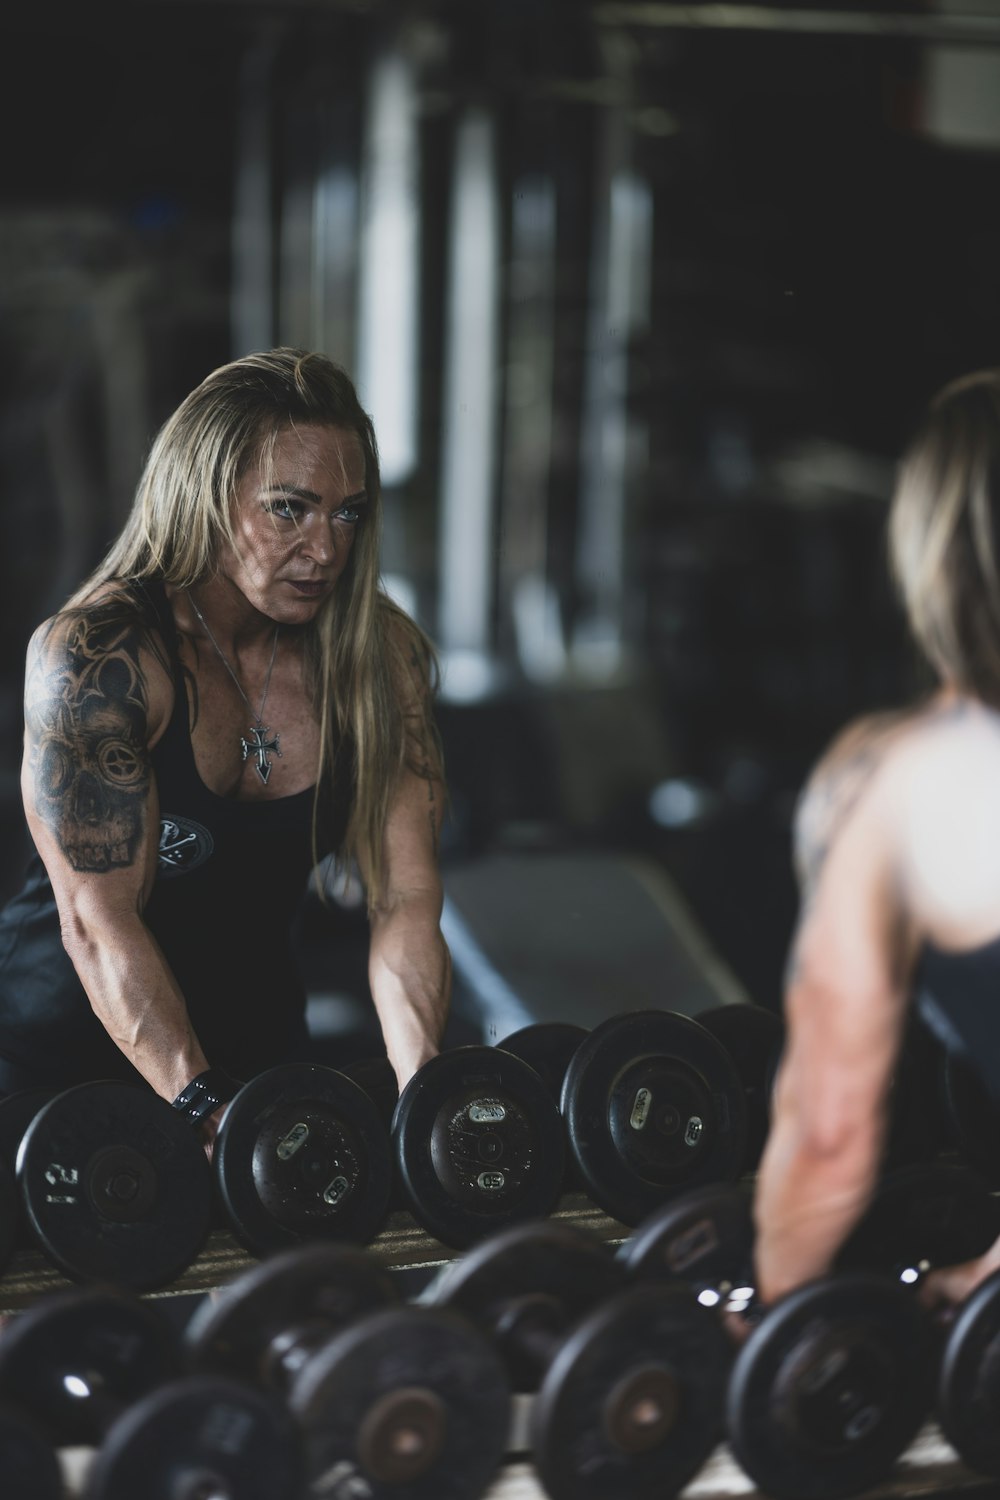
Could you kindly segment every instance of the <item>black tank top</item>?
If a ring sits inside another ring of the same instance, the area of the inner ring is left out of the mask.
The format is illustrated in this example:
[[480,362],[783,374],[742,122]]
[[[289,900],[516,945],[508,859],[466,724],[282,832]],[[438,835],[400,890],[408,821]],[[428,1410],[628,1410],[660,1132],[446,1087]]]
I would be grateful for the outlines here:
[[[312,788],[284,798],[250,802],[217,796],[204,785],[195,765],[183,671],[178,658],[174,622],[162,583],[146,583],[136,594],[140,614],[162,637],[170,658],[175,694],[173,714],[151,757],[158,790],[161,818],[156,883],[143,915],[179,984],[197,1035],[210,1062],[246,1079],[277,1060],[302,1027],[306,999],[293,957],[290,928],[312,868]],[[138,1077],[98,1022],[61,942],[57,908],[43,863],[33,854],[22,889],[0,913],[0,1057],[29,1068],[59,1087],[93,1078]],[[344,839],[353,787],[353,757],[344,754],[336,793],[320,802],[321,853],[335,851]]]
[[994,1098],[1000,1103],[1000,940],[1000,936],[979,947],[962,951],[944,951],[928,945],[923,949],[916,977],[917,1005],[924,1019],[950,1051],[962,1051],[977,1070]]

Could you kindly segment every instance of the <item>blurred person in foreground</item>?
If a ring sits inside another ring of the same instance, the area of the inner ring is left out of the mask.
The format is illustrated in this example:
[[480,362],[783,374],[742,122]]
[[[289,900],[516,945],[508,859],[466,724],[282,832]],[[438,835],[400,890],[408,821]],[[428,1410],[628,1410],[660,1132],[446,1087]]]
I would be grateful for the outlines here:
[[[866,1209],[877,1181],[887,1132],[888,1095],[909,1009],[915,1002],[948,1046],[965,1051],[996,1098],[1000,1098],[1000,369],[956,379],[936,396],[900,467],[888,524],[891,563],[913,635],[933,669],[937,683],[927,699],[908,709],[862,719],[846,727],[823,756],[804,790],[795,819],[795,856],[802,903],[785,989],[786,1047],[775,1090],[771,1128],[755,1189],[757,1291],[765,1303],[832,1269],[838,1249]],[[920,1294],[929,1302],[959,1300],[1000,1264],[1000,1241],[978,1260],[928,1275]]]

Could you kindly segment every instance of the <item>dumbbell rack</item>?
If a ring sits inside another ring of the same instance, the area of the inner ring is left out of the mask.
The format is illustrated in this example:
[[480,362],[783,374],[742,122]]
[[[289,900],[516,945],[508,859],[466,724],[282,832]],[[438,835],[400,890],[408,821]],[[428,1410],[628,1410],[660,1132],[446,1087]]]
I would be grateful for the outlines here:
[[[965,1469],[933,1423],[928,1423],[902,1457],[892,1478],[864,1495],[866,1500],[954,1500],[967,1496],[1000,1500],[1000,1484]],[[367,1248],[384,1267],[412,1274],[430,1273],[458,1253],[427,1234],[407,1212],[399,1210],[389,1215],[386,1226]],[[144,1295],[152,1297],[174,1297],[204,1294],[213,1291],[256,1262],[225,1228],[212,1231],[202,1252],[187,1270],[168,1286]],[[44,1294],[72,1285],[37,1249],[23,1248],[15,1252],[0,1282],[0,1317],[25,1309]],[[732,1500],[736,1497],[765,1500],[722,1445],[683,1493],[683,1500]],[[604,1214],[583,1193],[565,1193],[552,1217],[582,1228],[613,1247],[631,1233],[628,1227]],[[482,1500],[546,1500],[530,1464],[520,1460],[515,1452]],[[63,1457],[70,1494],[77,1493],[88,1459],[81,1450],[69,1450]]]

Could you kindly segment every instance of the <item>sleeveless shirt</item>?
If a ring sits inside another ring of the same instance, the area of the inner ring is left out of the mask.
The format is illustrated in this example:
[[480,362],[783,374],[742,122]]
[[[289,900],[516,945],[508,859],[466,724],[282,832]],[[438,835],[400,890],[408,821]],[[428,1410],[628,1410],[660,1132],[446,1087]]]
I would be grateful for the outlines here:
[[[136,589],[142,623],[159,632],[168,653],[174,687],[174,708],[167,728],[150,755],[161,807],[156,882],[142,915],[176,979],[196,1033],[210,1063],[245,1079],[273,1064],[302,1028],[306,1000],[292,949],[292,923],[313,866],[312,833],[313,787],[284,798],[248,801],[216,795],[204,785],[195,765],[184,673],[178,657],[175,626],[162,582],[148,581]],[[97,1078],[139,1077],[98,1021],[61,941],[57,908],[45,867],[36,853],[30,861],[24,884],[0,914],[0,1056],[62,1086]],[[320,803],[321,855],[339,849],[346,830],[353,790],[353,756],[343,754],[337,789]]]
[[949,1050],[962,1052],[980,1075],[995,1100],[1000,1101],[1000,936],[974,949],[947,952],[925,944],[918,966],[915,985],[916,1003],[924,1020]]

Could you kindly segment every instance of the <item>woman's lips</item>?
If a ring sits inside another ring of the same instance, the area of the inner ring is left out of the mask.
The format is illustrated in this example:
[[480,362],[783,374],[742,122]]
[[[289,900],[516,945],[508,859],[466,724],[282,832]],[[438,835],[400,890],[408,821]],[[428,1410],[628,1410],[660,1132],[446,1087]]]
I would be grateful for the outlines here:
[[292,580],[288,581],[294,589],[300,593],[308,597],[317,597],[326,591],[328,585],[323,581],[311,582]]

